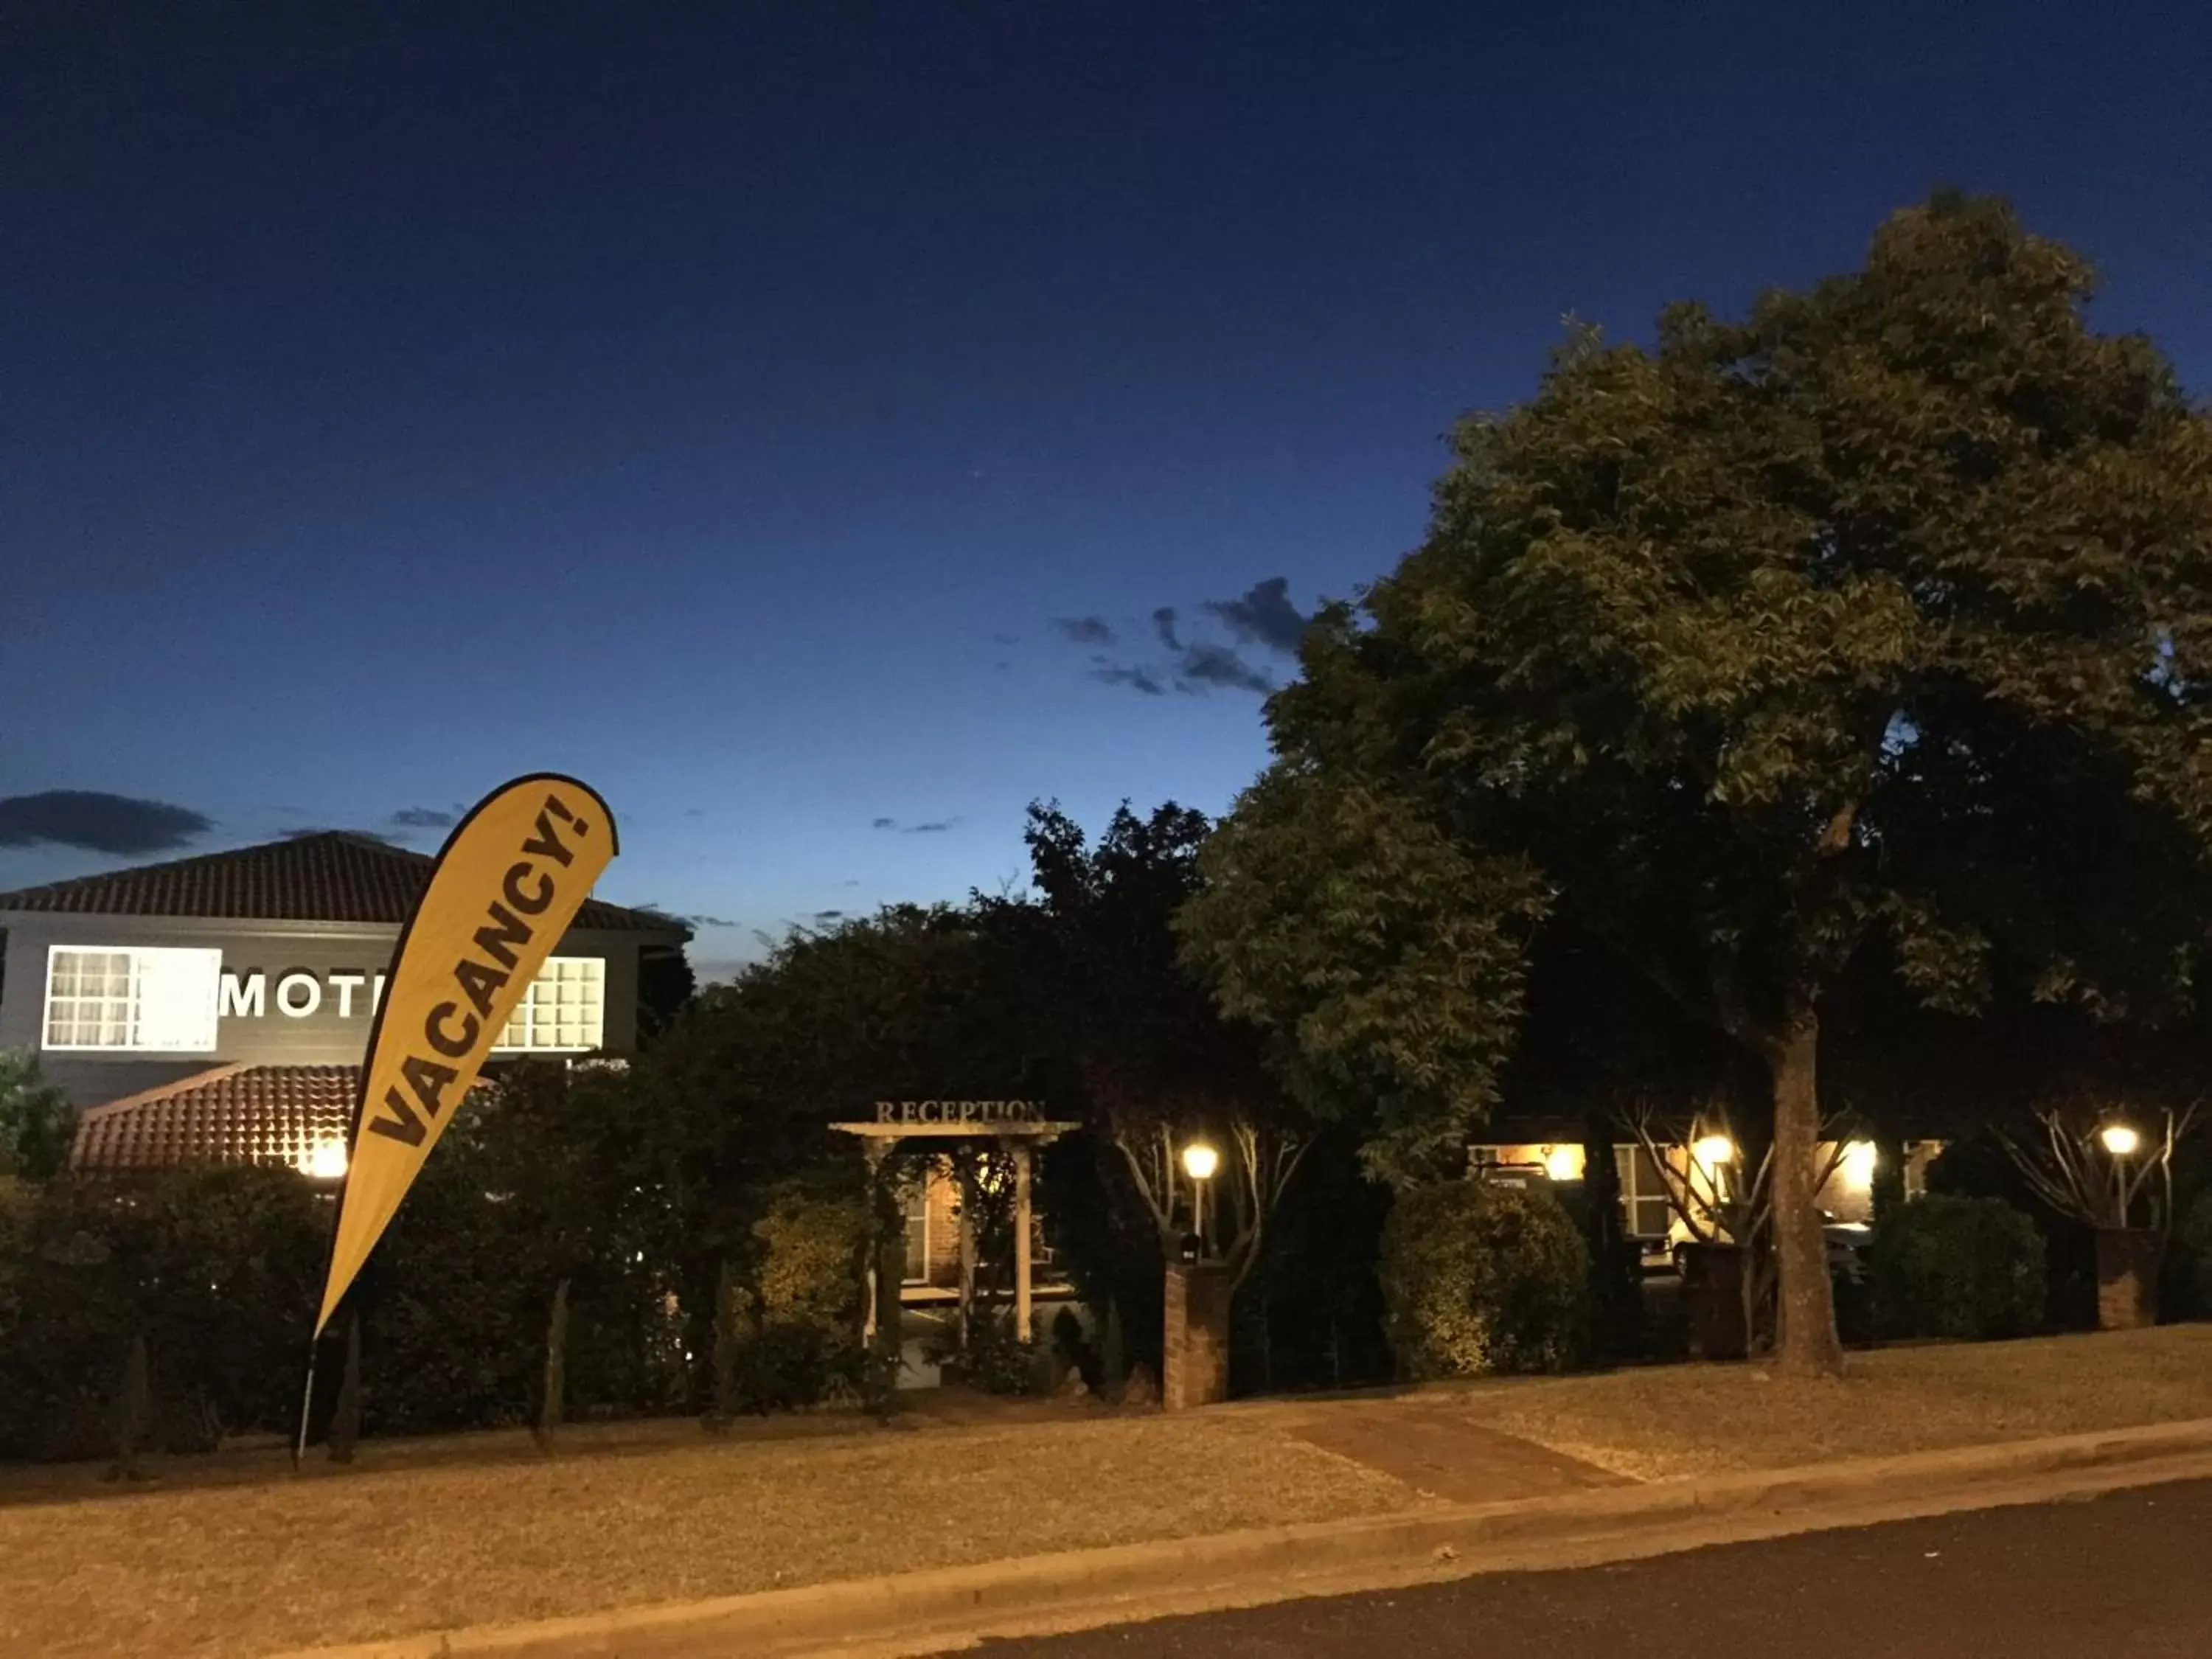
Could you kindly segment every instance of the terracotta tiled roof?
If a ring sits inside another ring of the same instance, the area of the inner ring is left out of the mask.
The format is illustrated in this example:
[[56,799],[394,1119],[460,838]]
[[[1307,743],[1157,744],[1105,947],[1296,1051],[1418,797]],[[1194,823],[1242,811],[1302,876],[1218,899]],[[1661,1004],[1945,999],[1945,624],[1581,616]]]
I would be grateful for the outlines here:
[[[327,1162],[330,1146],[346,1144],[361,1068],[343,1066],[257,1066],[234,1064],[216,1067],[151,1091],[93,1108],[82,1115],[70,1155],[74,1170],[100,1172],[236,1164],[284,1165],[321,1176],[334,1176],[343,1170]],[[480,1078],[471,1094],[492,1085]]]
[[352,1066],[258,1066],[234,1065],[213,1068],[161,1088],[92,1109],[81,1118],[70,1158],[76,1169],[104,1171],[228,1164],[282,1164],[307,1170],[318,1145],[345,1140],[350,1124],[360,1068]]
[[[326,832],[0,894],[0,910],[130,915],[401,924],[406,921],[435,866],[431,857],[356,834]],[[574,925],[596,929],[645,930],[688,937],[685,925],[671,916],[587,900]]]

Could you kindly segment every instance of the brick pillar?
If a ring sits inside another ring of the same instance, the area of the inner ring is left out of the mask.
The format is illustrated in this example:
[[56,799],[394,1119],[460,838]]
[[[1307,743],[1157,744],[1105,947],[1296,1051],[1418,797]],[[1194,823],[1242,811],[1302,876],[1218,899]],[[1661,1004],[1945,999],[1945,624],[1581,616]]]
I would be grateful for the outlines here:
[[1161,1395],[1164,1409],[1173,1411],[1218,1402],[1227,1397],[1231,1280],[1225,1267],[1217,1262],[1177,1263],[1166,1267],[1164,1368]]
[[2100,1228],[2096,1235],[2100,1328],[2109,1330],[2137,1328],[2156,1324],[2157,1291],[2164,1243],[2162,1236],[2152,1230]]

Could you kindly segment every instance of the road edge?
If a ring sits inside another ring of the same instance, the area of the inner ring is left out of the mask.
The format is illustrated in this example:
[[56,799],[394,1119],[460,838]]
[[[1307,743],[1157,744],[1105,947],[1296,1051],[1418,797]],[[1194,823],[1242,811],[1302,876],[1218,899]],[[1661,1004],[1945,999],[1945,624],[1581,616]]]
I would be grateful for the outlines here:
[[1791,1533],[2074,1496],[2212,1474],[2212,1419],[1939,1451],[1605,1488],[1508,1503],[1438,1506],[1389,1516],[1299,1524],[1051,1554],[523,1623],[483,1625],[356,1644],[298,1650],[278,1659],[455,1659],[476,1654],[520,1659],[671,1659],[721,1654],[786,1659],[833,1651],[847,1659],[883,1659],[969,1647],[986,1637],[1045,1634],[1139,1620],[1446,1580],[1481,1572],[1583,1565]]

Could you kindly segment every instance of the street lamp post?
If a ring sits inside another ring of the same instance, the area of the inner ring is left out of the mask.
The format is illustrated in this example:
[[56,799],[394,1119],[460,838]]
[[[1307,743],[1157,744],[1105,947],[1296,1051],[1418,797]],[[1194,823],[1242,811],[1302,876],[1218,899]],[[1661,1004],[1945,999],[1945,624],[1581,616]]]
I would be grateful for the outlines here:
[[2129,1195],[2125,1161],[2140,1149],[2141,1138],[2137,1131],[2128,1124],[2115,1122],[2108,1124],[2100,1130],[2099,1138],[2104,1148],[2112,1159],[2116,1203],[2115,1224],[2123,1229],[2128,1225]]
[[1194,1229],[1199,1239],[1200,1256],[1206,1255],[1206,1199],[1210,1181],[1218,1169],[1218,1155],[1214,1148],[1204,1141],[1194,1141],[1184,1148],[1182,1162],[1185,1171],[1194,1183]]

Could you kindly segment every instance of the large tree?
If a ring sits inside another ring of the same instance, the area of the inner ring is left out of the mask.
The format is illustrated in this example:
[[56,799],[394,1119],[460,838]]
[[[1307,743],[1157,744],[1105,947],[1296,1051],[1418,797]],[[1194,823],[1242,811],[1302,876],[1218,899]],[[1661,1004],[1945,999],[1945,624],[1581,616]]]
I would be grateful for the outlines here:
[[1359,605],[1328,611],[1307,638],[1304,677],[1270,705],[1277,760],[1206,854],[1212,884],[1188,924],[1231,1006],[1298,1033],[1303,1050],[1342,1075],[1362,1065],[1449,1126],[1481,1105],[1511,1025],[1520,949],[1532,927],[1562,927],[1598,943],[1764,1072],[1771,1101],[1783,1369],[1817,1374],[1841,1364],[1813,1190],[1823,999],[1851,972],[1879,962],[1929,1006],[1968,1012],[2008,1000],[2068,1003],[2106,1020],[2156,1022],[2188,1005],[2212,903],[2205,850],[2211,827],[2212,433],[2148,342],[2089,330],[2090,266],[2067,248],[2027,233],[2002,203],[1944,196],[1883,225],[1861,270],[1759,299],[1740,323],[1686,304],[1666,311],[1649,349],[1575,331],[1528,404],[1462,423],[1425,544]]

